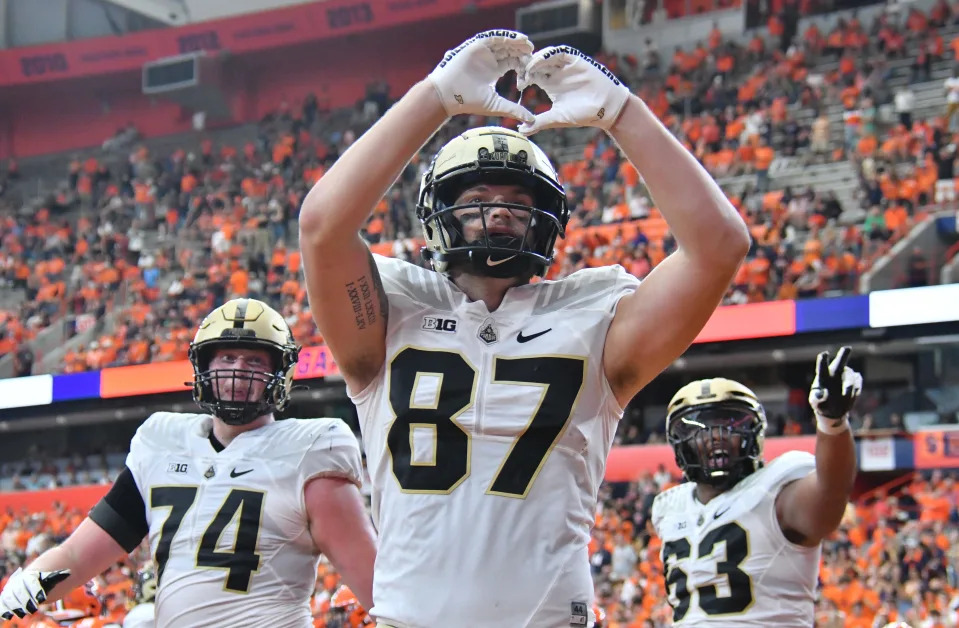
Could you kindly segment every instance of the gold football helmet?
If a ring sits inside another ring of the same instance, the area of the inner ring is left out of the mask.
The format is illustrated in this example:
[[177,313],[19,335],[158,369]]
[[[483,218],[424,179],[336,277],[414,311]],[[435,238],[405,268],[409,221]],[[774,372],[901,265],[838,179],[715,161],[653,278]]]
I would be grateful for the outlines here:
[[[426,244],[423,253],[437,272],[447,273],[452,265],[469,263],[475,272],[489,276],[504,277],[544,275],[552,261],[554,244],[557,237],[563,237],[570,214],[565,192],[549,159],[539,147],[520,133],[501,127],[482,127],[469,130],[453,139],[439,150],[422,180],[417,207],[417,215],[423,225]],[[495,185],[519,185],[527,189],[534,198],[534,206],[512,203],[455,203],[463,191],[479,183]],[[502,234],[488,234],[486,212],[495,206],[525,212],[526,229],[523,238]],[[483,234],[479,240],[466,241],[461,223],[452,212],[465,208],[478,208],[483,221]]]
[[765,410],[753,391],[738,382],[723,378],[712,378],[692,382],[684,386],[674,395],[667,408],[666,429],[667,440],[674,449],[677,464],[690,481],[728,488],[763,465],[764,436],[767,425]]
[[[193,397],[199,406],[230,425],[245,425],[265,414],[283,410],[289,401],[294,371],[298,358],[299,347],[295,344],[291,330],[282,316],[268,305],[258,300],[241,298],[232,300],[215,309],[203,320],[189,349],[189,358],[194,368]],[[272,358],[271,372],[260,372],[242,369],[210,371],[209,366],[215,350],[224,348],[247,348],[268,350]],[[215,392],[217,379],[227,377],[263,382],[266,390],[260,399],[234,400],[220,400]]]

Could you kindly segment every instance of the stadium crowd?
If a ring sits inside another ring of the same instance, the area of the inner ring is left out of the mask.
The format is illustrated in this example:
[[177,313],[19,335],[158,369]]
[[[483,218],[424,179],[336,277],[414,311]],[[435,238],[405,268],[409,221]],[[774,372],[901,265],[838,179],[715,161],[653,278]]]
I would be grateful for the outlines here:
[[[850,507],[840,530],[824,543],[816,626],[831,628],[880,628],[893,621],[904,621],[916,628],[952,628],[959,625],[959,580],[955,567],[959,558],[959,483],[955,474],[936,471],[930,475],[912,474],[865,494]],[[665,596],[659,540],[649,532],[648,517],[654,495],[678,481],[662,466],[656,473],[645,473],[635,482],[603,485],[590,547],[598,606],[605,618],[603,628],[657,628],[670,625],[672,609],[662,602]],[[46,513],[32,513],[10,509],[0,514],[0,585],[12,571],[70,533],[86,514],[58,504]],[[134,602],[134,576],[150,562],[149,548],[146,544],[95,580],[88,589],[70,598],[64,606],[76,610],[92,609],[99,621],[85,624],[94,628],[119,621]],[[361,625],[363,613],[355,613],[356,623],[342,623],[342,616],[329,602],[340,586],[339,577],[324,560],[318,572],[312,604],[316,628],[336,628]],[[4,625],[13,628],[51,625],[36,617],[30,620],[13,620]]]
[[[333,161],[390,104],[389,87],[377,83],[352,111],[328,111],[312,96],[295,107],[285,103],[259,124],[257,138],[235,146],[206,137],[194,149],[156,155],[128,129],[98,155],[74,159],[55,193],[37,212],[4,212],[0,220],[0,282],[25,292],[20,307],[0,312],[0,354],[15,353],[17,375],[30,375],[39,359],[26,343],[47,325],[69,322],[74,332],[102,325],[105,314],[116,313],[116,324],[86,346],[72,349],[53,368],[66,372],[184,358],[194,315],[234,295],[265,298],[280,309],[304,346],[318,342],[300,280],[295,221],[303,195]],[[827,34],[812,25],[785,49],[775,43],[783,35],[775,19],[744,44],[727,40],[714,28],[707,41],[664,61],[651,43],[644,58],[601,56],[646,102],[716,177],[731,184],[728,193],[753,230],[754,248],[725,298],[727,305],[856,291],[858,277],[923,215],[922,206],[934,199],[938,181],[953,180],[955,151],[950,123],[944,115],[923,119],[901,110],[897,124],[880,121],[876,109],[894,98],[885,84],[885,56],[916,55],[915,81],[926,77],[930,63],[948,54],[937,29],[956,20],[943,2],[927,16],[912,8],[901,24],[884,13],[867,30],[854,15]],[[561,277],[585,266],[619,263],[641,278],[677,246],[639,178],[607,136],[552,132],[539,138],[557,159],[575,211],[549,278]],[[437,143],[466,126],[490,121],[462,119],[449,126],[402,176],[365,228],[376,252],[419,260],[418,226],[414,214],[419,177]],[[834,194],[813,189],[771,189],[769,171],[777,157],[795,157],[807,163],[851,160],[861,177],[860,208],[844,207]],[[843,137],[835,137],[825,107],[838,101],[844,105]],[[548,98],[531,88],[522,97],[533,112],[548,108]],[[929,281],[921,260],[911,286]],[[862,209],[866,219],[849,222],[843,212]],[[508,78],[500,91],[519,98]]]
[[[860,275],[923,216],[923,206],[937,199],[940,182],[954,180],[956,91],[946,94],[942,116],[912,116],[904,89],[893,94],[886,84],[885,57],[914,57],[913,81],[927,80],[934,61],[959,56],[959,36],[947,44],[937,31],[959,21],[959,9],[941,1],[927,16],[916,9],[881,16],[867,28],[853,15],[828,34],[813,27],[785,42],[783,20],[772,14],[766,28],[743,43],[724,40],[717,28],[705,42],[664,62],[651,44],[643,58],[606,56],[601,59],[639,94],[721,182],[755,174],[750,183],[727,188],[753,232],[754,248],[726,297],[728,305],[856,291]],[[0,213],[0,286],[23,290],[26,299],[15,309],[0,312],[0,355],[15,353],[18,375],[30,375],[37,360],[25,345],[43,328],[69,318],[77,331],[100,326],[111,312],[117,324],[86,346],[68,351],[58,367],[63,373],[184,358],[199,315],[234,295],[264,298],[284,313],[300,345],[319,344],[301,280],[294,222],[304,194],[337,156],[390,104],[388,87],[376,84],[354,110],[332,112],[312,97],[295,107],[285,104],[259,123],[256,138],[236,146],[204,138],[197,147],[158,155],[129,132],[100,155],[74,159],[56,192],[37,213]],[[956,476],[938,472],[867,494],[851,509],[839,532],[825,543],[817,626],[867,628],[898,620],[929,628],[959,626],[959,487]],[[575,211],[549,278],[561,277],[586,266],[619,263],[641,278],[677,246],[637,175],[606,136],[552,132],[541,139],[555,156]],[[669,625],[658,542],[647,526],[653,496],[678,480],[663,468],[632,483],[604,485],[590,551],[604,627],[643,628]],[[437,143],[484,120],[455,120],[404,173],[366,226],[366,237],[378,253],[419,260],[414,210],[420,175]],[[73,530],[85,514],[59,505],[46,513],[0,512],[0,580]],[[859,208],[844,207],[833,193],[770,186],[770,169],[777,157],[795,157],[806,163],[850,160],[860,177]],[[134,576],[150,559],[143,545],[69,602],[96,617],[90,627],[119,621],[134,602]],[[101,465],[79,460],[63,469],[53,464],[18,475],[18,489],[106,480],[110,476],[106,457]],[[313,609],[317,628],[359,624],[360,613],[346,620],[329,606],[339,578],[325,562],[317,575]],[[841,137],[835,137],[826,106],[839,102],[844,108]],[[531,89],[522,98],[533,112],[550,106],[543,95]],[[895,101],[899,116],[892,124],[880,120],[877,108]],[[928,269],[918,263],[909,285],[928,282]],[[2,176],[1,191],[18,175],[13,161]],[[866,218],[850,223],[842,215],[849,209],[864,209]],[[42,618],[7,622],[8,626],[50,625]],[[646,439],[650,435],[625,435],[626,443]],[[506,80],[500,90],[518,99]],[[665,3],[671,17],[679,3]]]

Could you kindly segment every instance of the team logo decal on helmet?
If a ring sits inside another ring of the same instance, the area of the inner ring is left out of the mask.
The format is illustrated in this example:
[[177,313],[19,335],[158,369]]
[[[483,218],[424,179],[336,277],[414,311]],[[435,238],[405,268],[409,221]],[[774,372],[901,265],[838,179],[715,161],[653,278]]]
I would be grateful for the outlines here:
[[[212,311],[201,324],[189,349],[189,358],[194,369],[193,398],[200,407],[231,425],[244,425],[265,414],[283,410],[289,402],[294,369],[298,359],[299,348],[295,343],[290,329],[283,317],[266,303],[252,299],[234,299]],[[209,367],[215,350],[226,348],[266,349],[271,357],[270,372],[261,372],[244,369],[219,369],[211,371]],[[244,400],[221,400],[216,393],[216,383],[224,379],[232,379],[234,385],[240,380],[245,380],[248,398]],[[265,390],[259,398],[250,398],[257,382],[265,384]]]
[[[554,243],[558,237],[564,237],[570,213],[565,192],[549,159],[537,145],[521,134],[502,127],[482,127],[464,132],[441,148],[423,178],[417,206],[417,215],[423,225],[426,244],[423,253],[438,272],[447,273],[452,265],[469,264],[477,273],[497,277],[512,277],[520,275],[545,275],[552,261]],[[533,204],[472,202],[456,205],[459,194],[479,182],[494,185],[520,185],[533,196]],[[504,234],[490,234],[487,227],[487,210],[503,206],[526,223],[522,238]],[[455,211],[469,208],[477,210],[482,220],[482,236],[472,241],[466,241],[461,221],[454,215]]]
[[666,432],[667,440],[674,450],[677,464],[690,481],[726,488],[730,487],[762,466],[764,435],[767,424],[765,412],[755,393],[740,383],[722,378],[695,381],[684,386],[674,396],[667,407]]

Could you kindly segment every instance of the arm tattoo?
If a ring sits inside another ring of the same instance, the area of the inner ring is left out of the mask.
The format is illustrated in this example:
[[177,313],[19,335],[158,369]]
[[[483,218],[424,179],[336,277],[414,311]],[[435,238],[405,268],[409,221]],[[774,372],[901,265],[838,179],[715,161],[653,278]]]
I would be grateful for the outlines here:
[[373,280],[376,297],[378,302],[379,314],[387,323],[389,310],[388,298],[383,285],[382,279],[374,258],[372,252],[368,250],[368,258]]
[[380,316],[386,321],[388,314],[388,301],[379,271],[371,252],[369,252],[369,264],[371,275],[363,275],[354,281],[349,282],[345,285],[351,304],[355,323],[358,329],[362,330],[376,323]]

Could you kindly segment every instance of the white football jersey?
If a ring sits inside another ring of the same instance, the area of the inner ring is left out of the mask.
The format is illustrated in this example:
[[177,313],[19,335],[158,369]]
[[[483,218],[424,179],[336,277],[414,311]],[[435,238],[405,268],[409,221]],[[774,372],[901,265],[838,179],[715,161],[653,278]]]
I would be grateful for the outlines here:
[[602,357],[606,334],[620,298],[634,291],[639,281],[617,266],[584,270],[565,279],[511,288],[497,311],[490,313],[482,301],[471,302],[446,276],[396,259],[375,257],[389,301],[386,365],[366,390],[350,393],[357,407],[371,481],[373,517],[379,532],[372,615],[381,623],[402,627],[531,627],[588,626],[593,589],[587,551],[598,488],[603,480],[606,460],[622,411],[604,376]]
[[154,628],[155,624],[155,606],[153,602],[139,604],[128,611],[123,620],[122,628]]
[[303,486],[312,478],[328,476],[345,478],[359,485],[362,476],[358,442],[349,428],[339,419],[282,420],[240,434],[222,451],[216,452],[208,439],[213,419],[207,415],[156,413],[140,426],[133,439],[127,461],[145,503],[151,549],[157,566],[158,588],[155,600],[156,627],[312,627],[309,600],[314,588],[319,557],[308,528]]
[[674,610],[673,625],[731,627],[747,626],[808,627],[813,625],[815,596],[819,571],[821,546],[807,547],[794,544],[785,538],[777,518],[775,501],[783,486],[807,475],[815,469],[814,455],[795,451],[783,454],[704,506],[694,495],[695,483],[687,482],[658,494],[653,503],[651,517],[657,533],[663,542],[661,556],[664,566],[668,599]]

